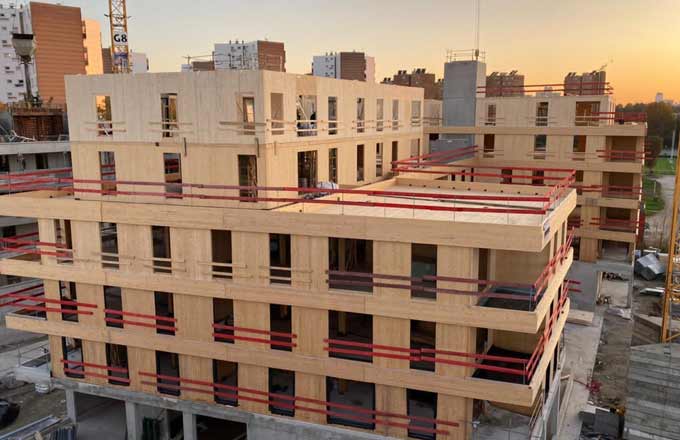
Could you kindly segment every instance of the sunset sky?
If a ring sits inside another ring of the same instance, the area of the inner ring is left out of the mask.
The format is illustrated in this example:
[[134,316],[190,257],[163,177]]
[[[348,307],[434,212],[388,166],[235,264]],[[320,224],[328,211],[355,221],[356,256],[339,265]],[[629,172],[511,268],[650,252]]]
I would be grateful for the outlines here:
[[[148,53],[152,71],[178,71],[185,55],[209,55],[216,41],[265,39],[285,42],[287,54],[287,72],[309,73],[313,55],[329,51],[352,50],[363,51],[376,58],[376,80],[390,76],[398,70],[424,67],[438,75],[442,75],[447,49],[468,49],[474,47],[474,0],[468,0],[291,0],[287,1],[275,0],[128,0],[129,36],[132,50]],[[653,100],[656,92],[663,92],[666,98],[680,101],[680,0],[481,0],[481,49],[486,51],[487,70],[518,70],[525,75],[527,84],[560,82],[568,71],[590,71],[608,63],[607,72],[618,103]],[[108,0],[67,0],[60,3],[82,7],[84,17],[101,20],[104,45],[109,41],[108,21],[103,15],[108,12]]]

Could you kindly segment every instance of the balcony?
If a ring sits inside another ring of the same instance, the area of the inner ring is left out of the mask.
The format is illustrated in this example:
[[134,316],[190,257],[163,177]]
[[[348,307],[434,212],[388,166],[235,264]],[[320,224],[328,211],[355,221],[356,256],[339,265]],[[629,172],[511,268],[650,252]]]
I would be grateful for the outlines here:
[[[323,339],[324,349],[330,356],[354,362],[367,362],[372,363],[375,358],[385,358],[409,361],[411,366],[432,364],[431,368],[417,368],[421,370],[434,371],[436,363],[471,368],[472,377],[497,382],[503,382],[526,385],[532,384],[538,367],[546,358],[550,359],[552,355],[552,346],[561,335],[568,310],[568,297],[570,292],[577,292],[571,281],[566,281],[561,286],[557,304],[553,313],[546,317],[545,323],[535,335],[534,350],[528,354],[493,345],[484,353],[468,353],[430,348],[413,348],[363,342],[366,338],[361,337],[327,338]],[[513,332],[498,332],[504,341],[512,338],[523,339],[525,334]]]
[[[326,272],[329,286],[372,293],[377,288],[400,289],[411,296],[435,300],[443,295],[456,295],[470,298],[471,305],[481,314],[485,308],[530,312],[534,312],[549,288],[555,287],[553,280],[563,278],[562,269],[570,265],[571,249],[575,231],[571,231],[564,244],[560,246],[533,283],[525,283],[512,280],[485,280],[456,277],[426,275],[421,277],[387,274],[330,270]],[[437,287],[444,283],[454,283],[467,286],[456,289]]]

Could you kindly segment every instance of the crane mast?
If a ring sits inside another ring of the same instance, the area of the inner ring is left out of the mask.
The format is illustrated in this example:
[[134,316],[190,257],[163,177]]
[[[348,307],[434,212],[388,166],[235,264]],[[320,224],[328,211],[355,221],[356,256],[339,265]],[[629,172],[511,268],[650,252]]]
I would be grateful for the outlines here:
[[676,338],[680,337],[680,333],[674,333],[672,323],[672,313],[673,305],[680,303],[680,260],[678,260],[680,253],[680,236],[678,236],[680,226],[678,223],[680,219],[680,173],[678,167],[680,164],[680,155],[678,155],[675,171],[676,172],[672,215],[671,232],[668,245],[668,263],[666,275],[666,282],[662,310],[662,319],[661,342],[664,343],[671,342]]
[[126,0],[109,0],[109,13],[108,15],[110,23],[111,41],[111,50],[112,68],[114,73],[130,73],[130,54],[128,40],[128,19],[126,7]]

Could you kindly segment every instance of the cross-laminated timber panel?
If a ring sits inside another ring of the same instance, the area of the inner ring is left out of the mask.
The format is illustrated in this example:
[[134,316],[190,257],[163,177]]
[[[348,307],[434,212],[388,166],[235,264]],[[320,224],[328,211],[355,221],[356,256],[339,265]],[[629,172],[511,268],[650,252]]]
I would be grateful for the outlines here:
[[540,252],[550,240],[549,230],[553,232],[562,225],[575,206],[577,196],[572,191],[554,210],[543,225],[520,225],[489,223],[480,222],[462,222],[427,220],[413,221],[409,219],[323,214],[309,214],[275,211],[160,205],[75,200],[64,198],[42,199],[38,205],[35,198],[28,196],[0,196],[0,214],[49,219],[64,217],[66,212],[71,220],[142,225],[165,225],[178,228],[219,229],[246,232],[264,232],[326,237],[331,236],[350,238],[482,248]]
[[[472,399],[488,400],[523,406],[530,406],[539,390],[542,377],[551,360],[548,356],[542,358],[537,368],[531,385],[523,385],[465,377],[450,377],[406,369],[387,369],[371,364],[332,358],[312,358],[289,352],[252,350],[229,344],[173,338],[162,335],[131,334],[122,329],[108,328],[96,329],[60,322],[49,322],[10,314],[7,318],[8,326],[14,329],[58,336],[74,337],[93,342],[109,342],[143,350],[141,353],[157,350],[177,353],[180,355],[231,361],[260,367],[279,368],[283,365],[294,366],[295,371],[311,375],[321,372],[329,376],[393,386],[397,384],[406,388],[446,394]],[[564,326],[569,307],[567,302],[564,313],[556,323],[554,336],[545,347],[546,353],[551,353],[558,341]],[[253,372],[252,380],[256,383],[258,375]],[[141,365],[149,361],[140,358]],[[152,369],[143,371],[155,371],[155,359]]]
[[[193,280],[169,276],[102,270],[88,270],[62,265],[47,266],[32,262],[19,260],[0,260],[0,272],[26,277],[78,282],[79,291],[89,292],[91,288],[96,290],[83,299],[96,304],[101,303],[101,285],[122,286],[124,302],[128,296],[127,292],[170,292],[200,298],[224,298],[265,304],[288,304],[310,310],[307,319],[318,319],[318,310],[333,310],[357,313],[367,313],[388,318],[412,319],[415,309],[420,314],[419,318],[441,323],[528,333],[535,333],[540,327],[572,261],[573,254],[569,253],[564,263],[559,266],[542,299],[533,312],[518,311],[462,304],[446,304],[443,296],[440,301],[413,301],[405,289],[391,289],[409,297],[400,299],[386,298],[382,295],[368,295],[333,290],[315,289],[304,290],[277,286],[257,286],[208,280]],[[143,309],[142,313],[153,314],[153,300],[152,296],[144,304],[135,302],[134,306]],[[293,315],[294,334],[296,328],[304,329],[307,323]],[[300,349],[306,346],[304,332],[299,342]],[[202,332],[208,331],[204,325]]]

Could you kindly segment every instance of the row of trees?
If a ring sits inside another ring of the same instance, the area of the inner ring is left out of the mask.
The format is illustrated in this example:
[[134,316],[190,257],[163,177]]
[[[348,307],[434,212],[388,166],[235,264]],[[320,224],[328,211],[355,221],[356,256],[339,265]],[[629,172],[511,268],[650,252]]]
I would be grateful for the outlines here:
[[647,113],[648,129],[648,147],[651,151],[653,157],[657,157],[663,148],[670,149],[676,149],[680,135],[680,106],[673,106],[665,102],[653,103],[631,103],[624,105],[618,105],[615,111],[634,112],[642,112]]

